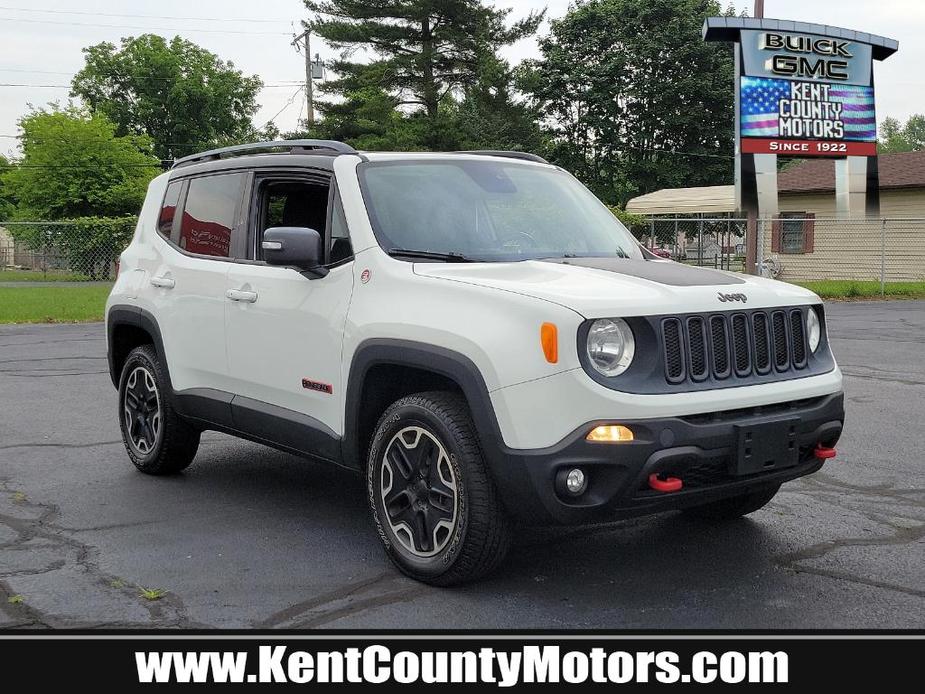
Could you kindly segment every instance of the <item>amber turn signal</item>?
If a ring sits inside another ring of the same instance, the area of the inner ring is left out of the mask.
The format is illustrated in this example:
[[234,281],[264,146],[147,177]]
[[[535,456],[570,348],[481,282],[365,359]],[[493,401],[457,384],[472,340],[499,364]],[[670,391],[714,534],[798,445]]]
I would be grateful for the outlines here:
[[628,428],[622,425],[602,425],[596,427],[590,431],[585,440],[593,442],[603,442],[607,443],[616,442],[626,442],[634,440],[633,432]]
[[541,345],[547,362],[554,364],[558,362],[558,340],[557,327],[555,324],[546,322],[541,325]]

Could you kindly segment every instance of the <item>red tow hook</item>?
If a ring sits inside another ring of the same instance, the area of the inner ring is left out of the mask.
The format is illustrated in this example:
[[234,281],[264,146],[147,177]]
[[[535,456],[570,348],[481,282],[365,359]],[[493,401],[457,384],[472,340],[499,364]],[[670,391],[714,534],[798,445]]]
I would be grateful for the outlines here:
[[836,455],[836,448],[826,447],[819,443],[814,450],[814,454],[817,459],[824,460],[834,458]]
[[658,473],[649,474],[648,481],[649,486],[654,490],[665,493],[674,492],[681,490],[683,485],[682,480],[674,477],[668,477],[664,480],[660,478]]

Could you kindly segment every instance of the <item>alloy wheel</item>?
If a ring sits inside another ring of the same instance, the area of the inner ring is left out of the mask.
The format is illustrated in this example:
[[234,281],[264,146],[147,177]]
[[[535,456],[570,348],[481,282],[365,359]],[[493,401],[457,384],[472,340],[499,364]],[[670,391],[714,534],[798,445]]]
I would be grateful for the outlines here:
[[434,435],[420,426],[408,426],[397,432],[385,448],[380,473],[380,487],[382,506],[393,534],[405,550],[418,557],[432,557],[444,549],[450,541],[457,526],[459,507],[456,477],[446,449]]
[[142,366],[133,368],[126,382],[123,400],[123,409],[125,421],[125,431],[130,443],[140,455],[148,455],[156,445],[160,431],[161,411],[159,396],[154,377],[148,369]]

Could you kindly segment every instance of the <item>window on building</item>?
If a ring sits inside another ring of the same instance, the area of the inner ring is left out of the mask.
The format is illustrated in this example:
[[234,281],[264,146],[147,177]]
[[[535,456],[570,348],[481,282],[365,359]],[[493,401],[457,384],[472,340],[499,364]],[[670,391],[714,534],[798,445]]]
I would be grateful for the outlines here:
[[798,212],[786,212],[781,214],[779,218],[773,222],[772,237],[772,252],[784,254],[801,254],[814,252],[814,215],[810,213]]
[[225,258],[232,257],[233,249],[233,239],[244,180],[244,174],[236,173],[209,176],[192,179],[189,186],[181,224],[179,246],[188,252],[205,255]]

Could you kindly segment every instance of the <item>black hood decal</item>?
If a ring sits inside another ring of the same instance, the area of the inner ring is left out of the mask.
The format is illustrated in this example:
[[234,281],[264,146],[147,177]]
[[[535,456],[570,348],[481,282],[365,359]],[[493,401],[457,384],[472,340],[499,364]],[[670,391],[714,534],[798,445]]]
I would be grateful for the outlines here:
[[641,260],[614,257],[610,258],[573,258],[547,259],[546,262],[552,262],[607,271],[648,280],[666,285],[679,286],[735,285],[744,283],[744,280],[711,269],[689,266],[678,262]]

